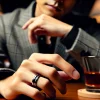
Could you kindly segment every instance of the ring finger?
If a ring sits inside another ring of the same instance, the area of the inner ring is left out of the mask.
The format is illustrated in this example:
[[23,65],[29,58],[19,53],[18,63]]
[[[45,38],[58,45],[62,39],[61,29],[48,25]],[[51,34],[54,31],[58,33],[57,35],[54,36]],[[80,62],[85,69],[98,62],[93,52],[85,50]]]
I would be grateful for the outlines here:
[[[51,98],[55,98],[56,94],[56,92],[52,84],[49,80],[50,79],[45,78],[41,76],[40,76],[38,80],[37,81],[36,86],[41,89]],[[24,81],[29,82],[32,87],[33,82],[32,84],[32,82],[33,78],[37,77],[35,76],[37,75],[31,72],[26,72],[26,76],[28,77],[24,77]],[[33,84],[33,86],[34,86],[34,85]]]
[[40,100],[45,100],[45,98],[46,98],[44,94],[39,91],[39,90],[28,85],[24,83],[22,83],[19,85],[18,92],[19,90],[19,94],[23,94],[27,96],[33,98],[31,99]]

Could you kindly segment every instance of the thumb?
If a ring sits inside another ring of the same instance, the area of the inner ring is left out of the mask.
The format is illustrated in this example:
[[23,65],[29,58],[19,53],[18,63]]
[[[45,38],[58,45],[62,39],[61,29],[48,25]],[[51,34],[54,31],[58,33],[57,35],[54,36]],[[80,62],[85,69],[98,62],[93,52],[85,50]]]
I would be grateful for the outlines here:
[[51,37],[52,36],[46,36],[46,42],[47,44],[51,44],[51,39],[50,41]]

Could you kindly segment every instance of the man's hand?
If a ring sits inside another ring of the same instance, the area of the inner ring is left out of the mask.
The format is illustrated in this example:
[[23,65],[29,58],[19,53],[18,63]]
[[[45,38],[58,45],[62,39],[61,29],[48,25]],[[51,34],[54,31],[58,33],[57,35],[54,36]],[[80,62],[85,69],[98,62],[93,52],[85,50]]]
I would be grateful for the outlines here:
[[26,22],[22,28],[25,29],[29,28],[28,29],[28,35],[30,43],[34,43],[37,42],[36,36],[38,35],[42,35],[54,37],[62,37],[66,34],[68,34],[68,33],[72,28],[72,26],[62,22],[54,18],[47,15],[42,14],[42,15],[38,17],[32,18],[28,21]]
[[[46,97],[42,94],[44,93],[38,89],[38,88],[42,89],[47,96],[51,98],[55,98],[56,96],[56,92],[54,87],[52,86],[55,86],[62,94],[66,93],[66,84],[65,80],[69,80],[69,78],[77,79],[81,76],[79,74],[74,67],[67,62],[60,56],[57,54],[45,54],[35,53],[31,55],[29,59],[24,60],[16,72],[11,76],[5,79],[0,81],[0,93],[7,99],[13,99],[17,96],[21,94],[23,94],[32,98],[32,99],[39,100],[45,100]],[[33,83],[32,85],[32,80],[37,74],[41,76],[37,82],[37,87],[34,87]],[[56,66],[57,67],[63,71],[58,71],[53,67],[48,66],[48,64],[52,64]]]

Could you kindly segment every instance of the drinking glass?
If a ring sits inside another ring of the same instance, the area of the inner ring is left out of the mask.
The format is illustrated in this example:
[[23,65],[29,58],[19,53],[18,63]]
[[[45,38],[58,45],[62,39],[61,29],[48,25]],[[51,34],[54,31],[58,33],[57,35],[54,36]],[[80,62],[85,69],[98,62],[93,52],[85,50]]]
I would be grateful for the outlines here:
[[84,71],[84,75],[85,81],[86,90],[90,92],[100,92],[100,58],[99,57],[91,56],[84,56],[86,57],[82,57],[83,67]]

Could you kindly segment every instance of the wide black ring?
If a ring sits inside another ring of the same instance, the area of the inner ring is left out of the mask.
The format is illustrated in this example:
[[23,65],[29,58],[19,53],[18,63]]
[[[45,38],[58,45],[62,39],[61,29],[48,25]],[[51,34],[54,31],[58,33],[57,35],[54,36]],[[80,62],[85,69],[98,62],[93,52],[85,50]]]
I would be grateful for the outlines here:
[[38,80],[40,77],[41,76],[37,75],[32,79],[32,85],[36,87],[37,85]]

